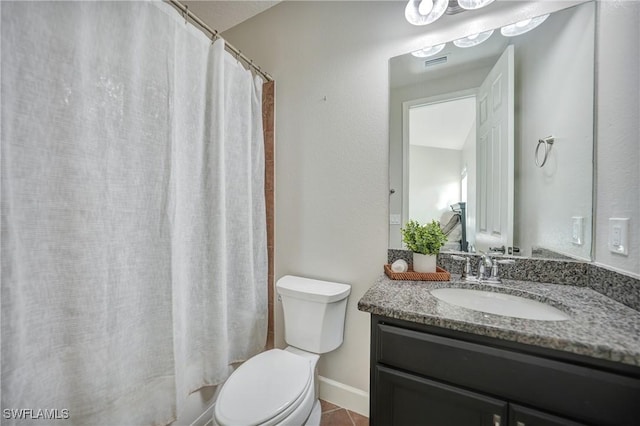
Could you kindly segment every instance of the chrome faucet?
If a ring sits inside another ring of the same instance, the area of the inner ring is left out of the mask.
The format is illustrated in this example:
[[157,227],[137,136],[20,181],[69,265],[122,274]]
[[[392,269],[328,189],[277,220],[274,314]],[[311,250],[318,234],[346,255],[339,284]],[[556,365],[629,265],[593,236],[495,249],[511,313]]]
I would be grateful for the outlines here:
[[451,255],[452,259],[458,261],[464,261],[460,279],[463,281],[493,284],[497,284],[501,282],[501,280],[498,274],[498,264],[513,264],[516,262],[512,259],[496,259],[488,254],[482,254],[479,259],[477,269],[477,275],[472,275],[471,264],[471,258],[466,256]]
[[485,283],[491,283],[496,284],[501,283],[501,279],[498,274],[498,264],[505,264],[503,265],[515,264],[515,260],[511,259],[499,259],[501,260],[494,259],[493,264],[491,268],[489,277],[485,279]]
[[485,281],[491,277],[491,272],[493,265],[493,261],[492,263],[491,257],[484,254],[482,254],[479,261],[477,271],[477,281]]
[[471,261],[470,257],[461,256],[455,255],[451,255],[452,259],[458,261],[463,261],[464,263],[462,270],[460,279],[463,281],[477,281],[476,277],[472,276],[471,265]]

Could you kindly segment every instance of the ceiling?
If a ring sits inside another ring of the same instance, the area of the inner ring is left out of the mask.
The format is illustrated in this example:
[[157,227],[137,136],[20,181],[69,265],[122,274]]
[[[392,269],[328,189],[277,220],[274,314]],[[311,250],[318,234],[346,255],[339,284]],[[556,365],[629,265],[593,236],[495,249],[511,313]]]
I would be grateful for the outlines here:
[[410,144],[428,147],[458,150],[462,150],[471,131],[475,129],[476,109],[476,96],[411,107],[409,113],[409,136]]
[[201,0],[183,1],[186,6],[209,26],[219,32],[223,32],[268,9],[278,4],[280,0],[211,0]]

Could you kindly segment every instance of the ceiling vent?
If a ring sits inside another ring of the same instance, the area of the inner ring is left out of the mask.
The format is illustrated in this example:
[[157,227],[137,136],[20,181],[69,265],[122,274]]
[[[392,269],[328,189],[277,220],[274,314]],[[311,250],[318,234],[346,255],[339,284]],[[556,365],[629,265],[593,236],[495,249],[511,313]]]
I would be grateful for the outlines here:
[[429,67],[437,65],[444,64],[447,62],[447,56],[444,56],[430,60],[424,61],[425,67]]

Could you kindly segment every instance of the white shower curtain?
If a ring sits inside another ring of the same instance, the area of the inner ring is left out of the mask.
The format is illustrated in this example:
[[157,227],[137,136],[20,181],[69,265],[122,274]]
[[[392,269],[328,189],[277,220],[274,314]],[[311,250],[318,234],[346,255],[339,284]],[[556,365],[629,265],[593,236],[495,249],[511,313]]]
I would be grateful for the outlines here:
[[1,288],[1,405],[4,424],[11,424],[5,410],[34,419],[42,409],[69,418],[64,424],[166,424],[175,418],[177,405],[199,387],[222,382],[229,373],[230,364],[260,352],[266,341],[267,303],[266,231],[263,188],[264,164],[261,112],[261,83],[225,52],[222,39],[213,44],[168,5],[154,2],[1,2],[1,16]]

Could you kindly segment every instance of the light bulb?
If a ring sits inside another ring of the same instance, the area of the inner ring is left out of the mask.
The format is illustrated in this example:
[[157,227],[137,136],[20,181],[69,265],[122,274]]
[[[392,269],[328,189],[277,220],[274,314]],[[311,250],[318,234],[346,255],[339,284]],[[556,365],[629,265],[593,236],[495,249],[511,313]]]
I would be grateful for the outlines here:
[[423,58],[429,57],[435,55],[444,49],[446,43],[441,44],[433,46],[426,47],[422,49],[412,52],[411,53],[414,57]]
[[520,21],[515,24],[516,27],[521,28],[526,27],[531,21],[531,19],[527,19]]
[[510,25],[501,28],[501,34],[507,37],[511,37],[520,35],[532,30],[544,22],[548,18],[549,14],[541,16],[530,19],[526,19]]
[[421,15],[425,16],[429,14],[433,9],[434,4],[432,0],[422,0],[419,5],[418,7],[418,11]]
[[409,0],[405,8],[405,16],[408,22],[414,25],[425,25],[433,22],[441,17],[444,13],[448,6],[448,0]]
[[488,31],[475,34],[453,41],[454,45],[461,48],[465,48],[475,46],[487,40],[492,34],[493,30]]

